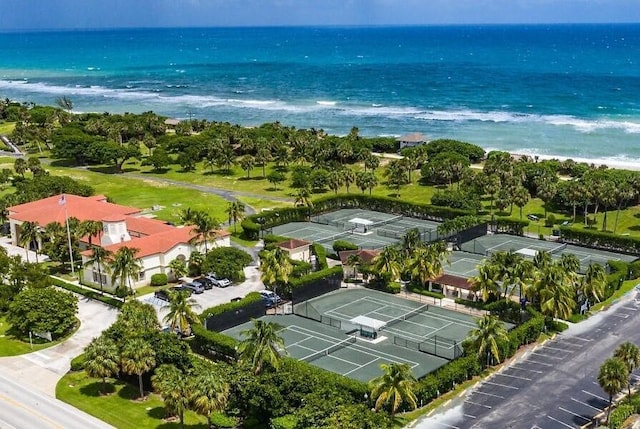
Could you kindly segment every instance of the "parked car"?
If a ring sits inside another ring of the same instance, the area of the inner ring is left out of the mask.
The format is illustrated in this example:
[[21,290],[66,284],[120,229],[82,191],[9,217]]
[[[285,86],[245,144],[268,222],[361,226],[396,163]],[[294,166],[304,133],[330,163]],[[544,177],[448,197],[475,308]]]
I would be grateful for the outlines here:
[[176,292],[187,292],[189,296],[191,296],[193,292],[193,290],[186,287],[183,285],[173,287],[170,289],[169,290]]
[[529,214],[528,216],[527,214],[527,218],[532,221],[538,221],[539,219],[539,217],[533,214]]
[[201,284],[202,284],[205,290],[209,290],[213,288],[215,282],[207,277],[199,277],[201,278],[197,278],[196,281]]
[[159,290],[154,292],[154,297],[163,301],[169,302],[170,301],[169,296],[169,292],[170,291],[162,289],[164,290]]
[[206,277],[211,280],[216,287],[225,288],[231,285],[233,283],[228,279],[217,276],[215,273],[209,273],[204,277]]
[[267,308],[269,308],[277,306],[282,300],[279,296],[272,291],[267,290],[263,290],[259,292],[261,294],[263,301],[265,304]]
[[233,298],[229,301],[232,302],[237,302],[242,300],[244,298],[240,297],[237,297]]
[[205,289],[203,285],[195,280],[190,282],[182,284],[182,287],[192,291],[192,292],[196,294],[200,294],[204,293]]

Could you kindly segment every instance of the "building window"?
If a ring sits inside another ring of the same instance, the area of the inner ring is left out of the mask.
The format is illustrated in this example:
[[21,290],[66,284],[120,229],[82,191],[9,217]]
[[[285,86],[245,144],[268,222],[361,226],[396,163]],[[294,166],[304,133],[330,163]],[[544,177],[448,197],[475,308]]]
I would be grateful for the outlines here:
[[[92,271],[93,282],[99,284],[103,284],[103,285],[107,284],[107,277],[105,273],[100,273],[94,270],[95,271]],[[102,282],[101,280],[102,277]]]
[[141,271],[139,272],[138,281],[142,281],[145,280],[145,272],[143,271]]

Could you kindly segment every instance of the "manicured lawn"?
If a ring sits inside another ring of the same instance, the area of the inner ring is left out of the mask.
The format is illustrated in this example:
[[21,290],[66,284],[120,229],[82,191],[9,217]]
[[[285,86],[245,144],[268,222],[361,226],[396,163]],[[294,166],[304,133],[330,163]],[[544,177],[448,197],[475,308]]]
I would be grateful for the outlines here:
[[627,293],[635,288],[636,285],[640,284],[640,279],[634,279],[625,281],[621,287],[607,300],[596,304],[592,306],[590,311],[593,313],[605,308],[608,308],[615,301],[619,299]]
[[[57,398],[120,429],[152,429],[159,428],[168,429],[180,427],[179,422],[167,422],[162,419],[165,415],[163,401],[159,396],[152,394],[143,403],[135,400],[139,393],[137,387],[119,380],[110,380],[109,384],[113,393],[102,397],[98,392],[101,384],[101,380],[88,377],[83,371],[68,373],[58,383],[56,389]],[[185,428],[208,428],[206,418],[190,411],[185,414]]]
[[33,338],[33,346],[30,345],[28,337],[24,339],[17,338],[7,332],[11,326],[6,320],[5,315],[0,315],[0,357],[13,356],[29,353],[48,348],[57,344],[65,340],[76,331],[75,330],[66,337],[52,342],[48,342],[36,337]]
[[[1,123],[0,124],[0,134],[4,134],[7,135],[12,133],[15,127],[16,123],[14,122],[3,122]],[[0,143],[1,144],[4,148],[4,143]]]
[[221,221],[225,219],[227,202],[219,196],[177,186],[164,184],[113,174],[98,173],[82,169],[58,167],[47,167],[55,174],[68,176],[74,179],[84,181],[93,186],[97,193],[107,195],[114,203],[131,206],[143,209],[149,209],[154,206],[160,206],[160,209],[151,213],[160,219],[174,222],[179,220],[179,211],[189,207],[195,210],[205,210]]
[[269,200],[267,196],[264,198],[258,198],[243,196],[238,196],[237,199],[246,205],[251,206],[256,212],[260,212],[264,209],[271,209],[285,207],[289,207],[293,205],[292,203],[288,203],[279,201]]

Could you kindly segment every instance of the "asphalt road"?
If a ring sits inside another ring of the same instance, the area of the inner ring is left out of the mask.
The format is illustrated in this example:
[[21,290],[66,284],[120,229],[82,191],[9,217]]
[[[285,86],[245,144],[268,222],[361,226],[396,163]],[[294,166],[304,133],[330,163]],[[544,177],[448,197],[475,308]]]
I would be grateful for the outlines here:
[[38,390],[17,382],[0,374],[0,428],[5,429],[26,429],[30,428],[47,429],[53,428],[60,429],[105,429],[113,427],[69,405],[42,393]]
[[[435,414],[418,422],[414,427],[420,429],[482,429],[486,428],[541,429],[565,429],[578,428],[592,421],[593,417],[602,412],[608,403],[608,396],[597,383],[599,368],[604,360],[610,357],[614,349],[622,342],[630,341],[640,345],[640,292],[632,292],[609,309],[571,328],[551,341],[527,351],[513,362],[444,406]],[[634,375],[634,380],[639,381],[640,377]]]

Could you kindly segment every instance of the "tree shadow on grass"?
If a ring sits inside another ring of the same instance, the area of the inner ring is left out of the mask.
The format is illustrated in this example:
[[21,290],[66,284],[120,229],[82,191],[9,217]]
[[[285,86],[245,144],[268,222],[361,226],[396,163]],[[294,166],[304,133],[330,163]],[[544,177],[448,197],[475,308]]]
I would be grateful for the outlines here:
[[118,394],[121,398],[131,400],[139,400],[139,389],[137,384],[135,385],[122,381],[118,381],[117,384],[124,386],[119,390]]
[[68,159],[58,159],[56,160],[52,160],[49,164],[53,167],[77,167],[77,165],[74,160]]
[[119,172],[115,166],[93,166],[91,167],[87,167],[88,171],[100,173],[105,174],[118,174],[134,172],[139,172],[139,168],[131,168],[123,167]]
[[238,179],[240,181],[260,181],[265,180],[264,177],[260,176],[253,176],[248,178],[245,176]]
[[162,420],[168,417],[167,414],[166,410],[164,406],[158,406],[147,410],[147,415],[152,418],[160,420]]
[[114,393],[116,389],[114,383],[107,380],[107,383],[103,385],[101,380],[83,386],[79,389],[80,393],[85,396],[97,397],[109,395]]

